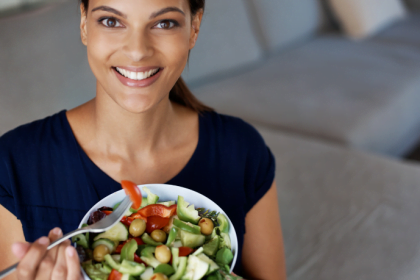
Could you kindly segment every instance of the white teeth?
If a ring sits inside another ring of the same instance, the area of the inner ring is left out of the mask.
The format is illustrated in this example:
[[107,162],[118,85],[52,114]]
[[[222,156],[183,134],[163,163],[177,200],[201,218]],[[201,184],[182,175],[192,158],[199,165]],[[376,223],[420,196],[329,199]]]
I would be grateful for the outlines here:
[[159,68],[150,70],[146,72],[133,72],[117,67],[118,72],[123,75],[123,76],[133,80],[142,80],[148,78],[159,71]]

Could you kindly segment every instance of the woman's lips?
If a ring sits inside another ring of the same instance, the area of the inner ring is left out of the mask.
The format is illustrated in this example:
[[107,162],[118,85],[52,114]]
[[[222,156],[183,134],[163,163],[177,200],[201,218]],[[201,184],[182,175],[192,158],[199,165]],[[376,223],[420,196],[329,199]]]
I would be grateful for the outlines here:
[[[159,68],[158,72],[154,74],[150,77],[145,79],[140,80],[136,80],[128,78],[119,73],[115,67],[112,68],[115,74],[122,84],[131,87],[145,87],[149,86],[155,82],[160,76],[163,70],[163,68]],[[121,69],[131,70],[130,68],[126,67],[121,67]],[[145,68],[143,71],[146,70]]]

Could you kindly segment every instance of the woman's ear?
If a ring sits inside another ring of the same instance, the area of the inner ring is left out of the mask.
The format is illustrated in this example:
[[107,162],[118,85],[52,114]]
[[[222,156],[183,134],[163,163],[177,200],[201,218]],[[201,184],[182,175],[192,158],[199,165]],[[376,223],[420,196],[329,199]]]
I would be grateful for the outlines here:
[[81,35],[81,40],[82,42],[86,47],[87,43],[87,10],[86,12],[83,4],[80,5],[81,17],[80,27]]
[[193,18],[192,21],[192,25],[190,37],[190,50],[193,49],[196,43],[199,33],[202,19],[203,15],[203,9],[199,10]]

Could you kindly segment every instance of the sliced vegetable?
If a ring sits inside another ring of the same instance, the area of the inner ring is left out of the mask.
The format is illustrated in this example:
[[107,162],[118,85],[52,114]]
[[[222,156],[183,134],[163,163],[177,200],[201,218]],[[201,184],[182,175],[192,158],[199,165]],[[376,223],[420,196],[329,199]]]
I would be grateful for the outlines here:
[[200,234],[201,232],[200,226],[194,225],[190,223],[186,222],[184,222],[178,219],[174,219],[173,222],[174,226],[175,226],[182,230],[195,234]]
[[194,249],[193,249],[189,247],[181,247],[177,248],[179,249],[179,257],[186,256],[190,255],[193,251],[194,253]]
[[181,230],[180,233],[181,237],[181,241],[183,245],[183,246],[193,248],[203,245],[205,241],[205,237],[203,235],[199,234],[193,234],[186,231]]
[[153,267],[149,267],[151,266],[147,267],[143,274],[140,275],[140,279],[143,280],[150,280],[150,279],[152,276],[154,272],[154,271]]
[[187,257],[180,257],[179,259],[179,263],[176,270],[175,274],[170,277],[169,280],[177,280],[181,279],[181,277],[185,274],[187,265]]
[[125,192],[130,198],[133,204],[132,203],[132,208],[137,209],[141,206],[142,201],[142,197],[140,189],[137,186],[137,185],[130,181],[125,180],[121,180],[121,185]]
[[146,231],[146,232],[150,234],[151,233],[155,230],[157,229],[161,229],[167,225],[169,224],[170,218],[166,218],[158,216],[150,216],[147,218]]
[[188,222],[195,224],[197,224],[200,219],[200,215],[199,217],[198,212],[197,209],[196,211],[193,204],[188,206],[188,204],[184,199],[182,196],[178,196],[177,213],[178,217],[183,221]]
[[175,272],[174,268],[170,265],[166,264],[160,264],[159,267],[158,265],[154,271],[154,273],[161,273],[167,275],[165,276],[169,276],[175,273]]
[[209,268],[207,273],[205,274],[208,275],[219,269],[219,267],[215,262],[205,255],[203,254],[201,254],[197,256],[199,259],[209,264]]
[[170,217],[175,215],[177,210],[177,206],[173,205],[169,207],[159,204],[153,204],[145,207],[139,210],[136,214],[139,214],[143,217],[158,216],[166,218],[170,218]]
[[219,236],[216,235],[214,238],[207,243],[203,245],[204,253],[208,256],[212,257],[216,255],[217,251],[219,248]]
[[94,241],[98,240],[102,238],[106,238],[111,240],[114,241],[124,241],[128,239],[128,233],[129,233],[125,225],[120,222],[117,223],[117,224],[110,229],[98,235],[94,238]]
[[89,249],[88,239],[86,238],[85,234],[79,234],[73,237],[72,238],[72,242],[77,244],[77,245],[82,247],[86,249]]
[[222,232],[220,235],[220,241],[219,248],[226,247],[229,249],[231,249],[231,241],[229,235],[226,233]]
[[188,262],[185,274],[182,278],[184,280],[198,280],[205,276],[209,268],[209,264],[199,259],[198,257],[190,255],[188,258]]
[[179,248],[171,248],[172,258],[172,266],[176,272],[178,266],[179,260]]
[[167,246],[171,246],[178,234],[178,228],[174,227],[170,230],[167,240],[166,244]]
[[132,239],[124,245],[121,251],[121,260],[124,261],[122,260],[134,261],[134,254],[136,251],[138,247],[138,246],[137,242],[133,239]]
[[159,199],[159,197],[151,192],[147,187],[143,187],[143,191],[146,192],[147,196],[147,202],[150,206],[150,204],[156,204]]
[[142,264],[139,264],[135,262],[126,260],[123,260],[120,267],[119,272],[120,272],[124,274],[129,274],[135,276],[137,276],[141,274],[145,271],[146,267]]
[[217,220],[219,224],[219,229],[220,227],[221,232],[228,233],[229,231],[229,222],[227,218],[224,214],[220,213],[219,213],[217,217]]
[[201,247],[197,249],[192,255],[197,256],[203,253],[204,249],[203,251],[203,247]]
[[145,247],[141,252],[141,257],[140,257],[146,264],[155,268],[159,265],[161,264],[153,255],[155,251],[155,247]]
[[110,274],[108,278],[108,280],[121,280],[123,275],[121,274],[123,273],[121,273],[115,269],[113,269]]
[[115,245],[114,241],[111,240],[106,238],[102,238],[97,240],[92,244],[92,249],[94,249],[101,244],[106,246],[107,247],[108,247],[110,253],[114,252],[115,246]]
[[141,237],[145,244],[147,244],[155,246],[163,245],[163,243],[161,242],[157,242],[150,237],[147,233],[144,233]]
[[161,204],[168,207],[174,205],[175,203],[175,201],[168,201],[164,202],[157,202],[157,204]]
[[112,256],[108,254],[109,255],[105,255],[104,259],[107,264],[112,268],[118,270],[119,270],[120,266],[120,264],[116,262]]
[[216,255],[216,262],[221,264],[228,265],[230,264],[233,259],[233,255],[230,249],[224,247],[218,251]]

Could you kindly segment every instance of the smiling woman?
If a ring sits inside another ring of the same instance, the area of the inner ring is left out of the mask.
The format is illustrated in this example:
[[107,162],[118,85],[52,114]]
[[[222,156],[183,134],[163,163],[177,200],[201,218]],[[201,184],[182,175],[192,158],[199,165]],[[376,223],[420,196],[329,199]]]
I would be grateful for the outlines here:
[[[21,221],[22,227],[0,222],[0,231],[6,231],[18,237],[23,232],[28,243],[15,243],[11,249],[20,260],[17,275],[19,279],[80,279],[80,267],[76,253],[67,242],[47,252],[48,244],[63,235],[60,229],[51,230],[47,237],[39,238],[53,227],[59,227],[66,232],[75,229],[86,211],[99,200],[120,189],[121,180],[130,180],[137,184],[162,183],[182,186],[199,192],[217,203],[227,213],[235,227],[238,237],[238,259],[234,272],[252,279],[285,279],[285,266],[276,188],[274,180],[275,166],[274,157],[257,131],[248,124],[237,118],[219,114],[196,99],[181,78],[190,53],[197,41],[204,9],[205,0],[83,0],[80,6],[81,12],[80,29],[81,39],[86,48],[90,67],[96,78],[96,97],[78,107],[17,128],[0,137],[0,204],[6,208],[0,208],[0,216],[13,214]],[[0,254],[7,256],[11,241],[1,241]]]

